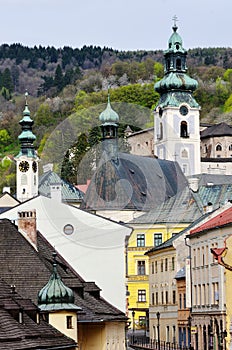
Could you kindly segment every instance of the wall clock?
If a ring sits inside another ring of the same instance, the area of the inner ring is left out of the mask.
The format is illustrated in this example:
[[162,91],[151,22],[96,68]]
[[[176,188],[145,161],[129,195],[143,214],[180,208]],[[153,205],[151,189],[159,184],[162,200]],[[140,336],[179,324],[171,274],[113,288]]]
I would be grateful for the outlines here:
[[21,161],[19,164],[19,170],[22,172],[27,172],[29,169],[29,163],[26,161]]

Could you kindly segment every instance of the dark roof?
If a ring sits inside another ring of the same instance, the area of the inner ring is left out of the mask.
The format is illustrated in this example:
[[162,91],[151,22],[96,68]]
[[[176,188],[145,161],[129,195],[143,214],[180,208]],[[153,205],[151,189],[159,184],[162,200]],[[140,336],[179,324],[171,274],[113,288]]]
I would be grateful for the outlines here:
[[82,199],[84,194],[77,188],[73,185],[63,180],[59,177],[59,175],[52,171],[48,171],[41,175],[39,179],[39,194],[40,194],[46,197],[51,197],[50,186],[53,184],[61,184],[61,188],[62,200],[64,202],[80,202]]
[[[15,285],[18,292],[28,298],[31,298],[33,302],[37,304],[37,296],[42,287],[48,282],[53,269],[53,261],[52,254],[55,250],[42,235],[37,230],[37,245],[38,251],[36,251],[30,243],[18,232],[17,227],[8,220],[4,219],[0,221],[0,263],[2,267],[0,270],[0,275],[7,283]],[[73,290],[75,299],[75,304],[83,310],[78,311],[78,322],[98,322],[108,320],[117,321],[115,320],[126,321],[125,314],[100,297],[100,289],[93,283],[85,282],[71,266],[63,259],[61,255],[57,253],[57,270],[64,284]]]
[[186,272],[185,265],[184,267],[180,269],[177,273],[175,277],[175,279],[184,279],[186,276]]
[[[65,336],[46,322],[41,319],[39,323],[37,323],[37,315],[39,311],[37,307],[32,302],[30,299],[23,298],[8,285],[7,285],[5,281],[0,278],[0,349],[3,350],[8,349],[12,350],[29,349],[58,349],[67,348],[75,349],[75,342],[71,339]],[[23,322],[19,323],[19,313],[23,311]]]
[[178,163],[170,161],[122,153],[118,153],[117,157],[109,159],[107,155],[103,156],[99,165],[92,179],[82,203],[81,207],[87,209],[93,209],[97,210],[104,209],[122,210],[123,209],[140,210],[147,211],[160,204],[168,198],[174,196],[185,187],[187,186],[187,181],[180,168]]
[[218,136],[232,136],[232,127],[225,123],[226,122],[221,122],[221,123],[211,126],[210,126],[205,129],[201,131],[201,139],[206,138],[208,138]]

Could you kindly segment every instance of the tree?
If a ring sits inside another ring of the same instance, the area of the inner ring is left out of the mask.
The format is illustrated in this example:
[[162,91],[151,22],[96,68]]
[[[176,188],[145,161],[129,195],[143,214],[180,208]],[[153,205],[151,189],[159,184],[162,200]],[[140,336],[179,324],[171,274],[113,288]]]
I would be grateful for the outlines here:
[[57,92],[60,92],[62,90],[63,86],[63,75],[62,70],[60,65],[58,64],[56,69],[55,74],[53,85],[57,88]]
[[9,68],[6,68],[3,73],[2,79],[2,83],[3,87],[4,87],[9,90],[10,93],[13,92],[14,88],[14,86]]

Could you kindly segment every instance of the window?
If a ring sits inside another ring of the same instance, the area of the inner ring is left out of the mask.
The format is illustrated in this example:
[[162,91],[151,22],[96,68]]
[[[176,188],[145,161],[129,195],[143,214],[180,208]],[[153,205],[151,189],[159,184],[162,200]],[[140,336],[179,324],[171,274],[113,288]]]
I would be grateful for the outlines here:
[[176,293],[175,289],[172,293],[172,298],[173,300],[172,299],[173,304],[176,304]]
[[158,263],[159,262],[155,261],[155,273],[158,273]]
[[161,272],[163,272],[163,259],[161,259]]
[[139,323],[140,327],[145,327],[146,323],[146,316],[139,316]]
[[162,290],[161,295],[161,304],[164,304],[164,292]]
[[180,125],[180,137],[184,138],[188,138],[188,126],[186,121],[182,121]]
[[172,257],[172,265],[171,266],[173,272],[175,269],[175,257]]
[[229,151],[232,151],[232,144],[230,145],[229,146]]
[[162,242],[162,233],[155,233],[154,236],[154,245],[155,247],[161,244]]
[[152,262],[151,267],[151,273],[154,274],[154,262]]
[[181,311],[182,307],[182,294],[179,294],[179,308]]
[[183,300],[184,306],[183,304],[185,310],[186,308],[186,294],[184,292],[183,296]]
[[216,151],[222,151],[222,147],[219,143],[216,147]]
[[140,275],[145,275],[145,261],[138,261],[137,264],[137,274]]
[[72,329],[73,328],[72,323],[72,316],[66,316],[66,325],[67,329]]
[[168,260],[169,259],[165,258],[165,271],[168,271]]
[[154,293],[152,293],[152,299],[151,303],[153,306],[155,302]]
[[181,157],[184,158],[188,158],[188,151],[185,149],[183,149],[181,153]]
[[[181,70],[181,59],[179,58],[177,58],[176,63],[176,68],[177,70]],[[179,46],[180,45],[176,45],[178,51]]]
[[169,300],[168,295],[168,291],[165,292],[166,298],[166,304],[168,304]]
[[146,302],[146,290],[138,290],[138,302]]
[[159,302],[158,293],[159,292],[156,292],[156,304],[157,306]]
[[137,247],[144,247],[145,245],[145,234],[138,234],[137,237]]

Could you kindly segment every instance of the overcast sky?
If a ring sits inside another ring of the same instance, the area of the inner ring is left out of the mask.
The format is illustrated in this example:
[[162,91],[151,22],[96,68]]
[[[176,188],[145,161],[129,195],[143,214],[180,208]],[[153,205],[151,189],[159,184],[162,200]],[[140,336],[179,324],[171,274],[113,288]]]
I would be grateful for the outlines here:
[[175,14],[178,18],[178,31],[183,40],[183,44],[186,49],[198,47],[232,47],[232,0],[113,0],[9,0],[0,0],[1,9],[0,32],[0,44],[7,43],[20,43],[31,47],[36,45],[61,47],[65,46],[80,47],[87,45],[105,46],[121,50],[135,50],[140,49],[151,50],[167,48],[167,42],[172,32],[172,19]]

